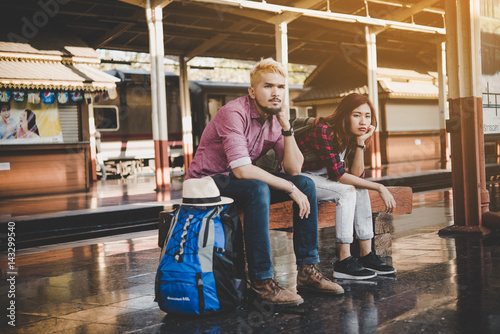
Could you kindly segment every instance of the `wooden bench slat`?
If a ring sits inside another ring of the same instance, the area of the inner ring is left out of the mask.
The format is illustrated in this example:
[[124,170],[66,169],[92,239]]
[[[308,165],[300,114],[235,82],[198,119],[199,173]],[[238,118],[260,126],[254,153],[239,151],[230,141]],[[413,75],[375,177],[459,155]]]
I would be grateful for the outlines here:
[[[287,201],[287,202],[272,204],[270,214],[270,229],[284,229],[293,227],[293,201]],[[412,191],[411,187],[388,187],[388,189],[394,197],[396,201],[396,209],[393,215],[397,215],[410,214],[412,211]],[[336,204],[332,202],[323,202],[318,205],[318,227],[335,226],[335,218]],[[370,199],[371,199],[372,212],[380,212],[385,210],[385,205],[377,191],[369,190]],[[243,219],[242,214],[239,218]]]

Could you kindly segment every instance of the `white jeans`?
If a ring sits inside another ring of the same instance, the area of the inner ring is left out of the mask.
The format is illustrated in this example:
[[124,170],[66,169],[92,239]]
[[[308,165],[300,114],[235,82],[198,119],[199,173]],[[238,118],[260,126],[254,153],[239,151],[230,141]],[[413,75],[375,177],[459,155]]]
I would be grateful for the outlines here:
[[359,240],[364,240],[372,239],[374,235],[373,231],[371,205],[369,194],[367,189],[358,189],[353,186],[330,180],[325,176],[316,175],[308,172],[301,173],[314,181],[316,187],[317,199],[319,202],[332,201],[336,203],[336,210],[335,221],[337,240],[338,243],[353,243],[354,229]]

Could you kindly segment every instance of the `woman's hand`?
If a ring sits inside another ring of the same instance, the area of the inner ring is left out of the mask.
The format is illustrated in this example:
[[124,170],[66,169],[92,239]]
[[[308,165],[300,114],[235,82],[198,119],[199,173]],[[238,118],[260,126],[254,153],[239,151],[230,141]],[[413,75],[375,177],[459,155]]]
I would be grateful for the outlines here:
[[385,186],[381,186],[380,190],[379,188],[379,193],[386,207],[386,212],[389,213],[393,213],[396,208],[396,202],[394,198],[387,188]]
[[371,125],[369,125],[365,134],[362,135],[357,138],[358,144],[363,145],[364,145],[365,141],[371,137],[375,130],[375,126]]

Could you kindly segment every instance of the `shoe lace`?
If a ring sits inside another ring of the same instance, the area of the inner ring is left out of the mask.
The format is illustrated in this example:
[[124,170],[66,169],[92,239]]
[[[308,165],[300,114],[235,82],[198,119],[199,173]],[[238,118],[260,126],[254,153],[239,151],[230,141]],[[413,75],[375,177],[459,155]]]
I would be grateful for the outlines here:
[[355,270],[359,270],[364,268],[364,267],[360,261],[359,261],[355,258],[353,258],[347,265],[347,267],[349,267]]
[[319,272],[315,265],[310,265],[310,267],[306,269],[307,273],[308,271],[310,275],[315,277],[318,281],[320,281],[324,279],[328,280],[327,278],[323,276],[321,272]]
[[372,252],[371,254],[370,252],[367,263],[369,263],[373,265],[384,265],[383,261],[380,258],[380,257]]
[[270,284],[270,288],[272,291],[276,293],[280,291],[285,289],[279,285],[275,280],[274,278],[271,278],[269,284]]

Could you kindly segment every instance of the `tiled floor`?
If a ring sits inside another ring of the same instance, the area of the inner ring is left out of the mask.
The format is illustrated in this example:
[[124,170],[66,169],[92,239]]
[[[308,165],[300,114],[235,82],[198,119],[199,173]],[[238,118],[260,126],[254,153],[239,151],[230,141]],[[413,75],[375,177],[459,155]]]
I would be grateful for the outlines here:
[[[16,257],[15,299],[7,299],[8,285],[2,287],[2,309],[11,300],[15,301],[16,328],[5,323],[10,319],[3,316],[0,323],[4,333],[279,333],[500,333],[500,238],[440,238],[436,231],[452,222],[449,190],[415,194],[413,215],[396,217],[392,261],[398,272],[395,276],[359,282],[344,280],[340,282],[347,292],[341,296],[304,295],[305,303],[298,307],[282,308],[250,304],[235,312],[199,318],[168,315],[161,311],[153,301],[153,284],[159,253],[156,230],[63,244],[19,250]],[[271,231],[276,278],[283,285],[294,290],[296,270],[290,232]],[[321,270],[331,278],[335,254],[334,231],[330,228],[320,230],[320,244]],[[7,271],[6,259],[1,259],[0,264],[5,278]]]

